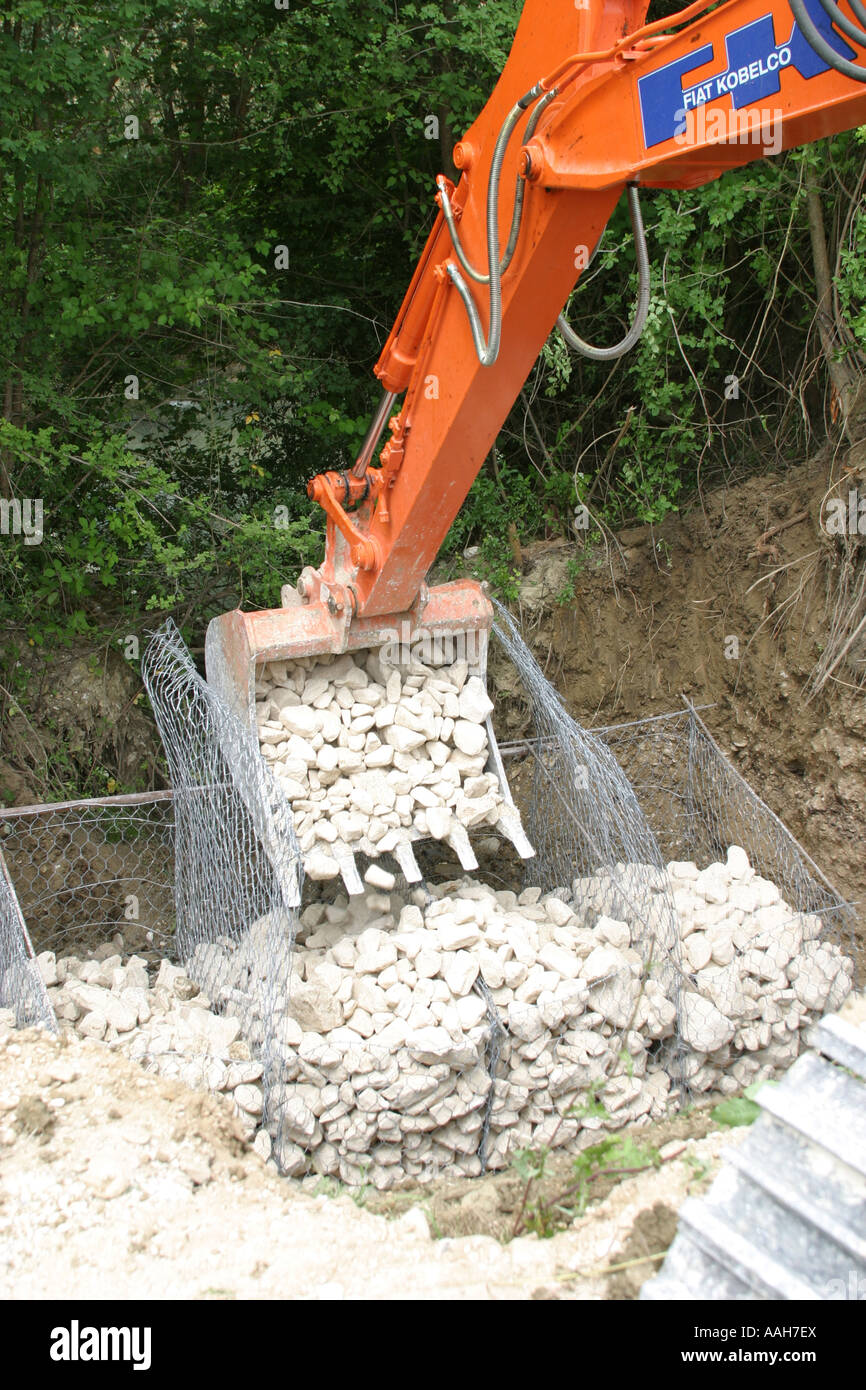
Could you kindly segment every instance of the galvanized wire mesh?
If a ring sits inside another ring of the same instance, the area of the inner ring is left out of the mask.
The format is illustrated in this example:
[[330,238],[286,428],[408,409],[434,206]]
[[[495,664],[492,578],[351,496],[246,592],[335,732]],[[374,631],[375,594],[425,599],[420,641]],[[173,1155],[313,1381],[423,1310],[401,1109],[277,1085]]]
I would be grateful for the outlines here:
[[786,903],[796,912],[821,914],[826,934],[849,948],[853,942],[857,919],[856,908],[842,897],[780,819],[763,801],[724,755],[697,710],[690,706],[667,716],[596,729],[623,768],[667,860],[694,860],[700,867],[723,857],[731,844],[746,847],[753,868],[777,886]]
[[169,620],[153,637],[142,659],[142,676],[162,738],[173,784],[176,924],[175,955],[220,1011],[241,1015],[246,1037],[264,1065],[265,1124],[275,1125],[274,1110],[282,1077],[282,1036],[288,1002],[294,940],[303,882],[303,868],[288,801],[262,760],[254,735],[234,716],[198,674],[177,627]]
[[[799,1030],[810,1016],[839,1006],[850,988],[853,965],[840,949],[852,943],[854,915],[789,833],[727,761],[692,707],[680,715],[587,734],[570,718],[507,615],[501,608],[496,632],[525,687],[535,737],[525,745],[532,767],[528,828],[538,850],[538,866],[526,865],[532,880],[546,887],[572,883],[573,902],[587,928],[640,954],[644,967],[633,1023],[654,1026],[673,1009],[676,1019],[662,1047],[663,1064],[684,1092],[743,1085],[791,1062],[799,1052]],[[620,919],[621,929],[607,925],[609,918]]]
[[2,852],[0,852],[0,1009],[11,1010],[16,1027],[43,1025],[54,1029],[56,1025],[53,1012],[34,957],[26,926]]
[[625,772],[603,739],[579,725],[569,714],[520,635],[507,611],[497,604],[499,620],[493,630],[523,682],[530,708],[535,737],[527,744],[534,762],[527,822],[536,857],[526,863],[529,881],[547,891],[565,887],[572,890],[576,909],[585,916],[597,909],[603,896],[605,913],[614,917],[623,914],[642,925],[633,943],[646,961],[667,962],[665,978],[669,983],[679,971],[678,943],[673,902],[666,879],[664,858],[648,819]]
[[[615,725],[596,726],[590,734],[608,748],[620,766],[665,862],[693,860],[700,869],[725,858],[729,845],[744,846],[756,871],[775,884],[793,911],[823,914],[826,935],[852,948],[857,926],[857,908],[840,894],[777,815],[763,801],[729,761],[693,705],[679,711]],[[547,764],[552,755],[544,746],[552,740],[535,737],[500,743],[500,751],[513,779],[518,766],[538,780],[537,762]],[[530,863],[527,868],[530,877],[536,872]]]
[[[447,1062],[463,1085],[468,1067],[481,1109],[460,1119],[463,1171],[477,1171],[488,1152],[496,1167],[507,1162],[511,1126],[547,1142],[544,1067],[597,1066],[585,1048],[602,1047],[607,1094],[619,1103],[618,1122],[646,1113],[645,1094],[658,1106],[716,1086],[732,1091],[789,1063],[799,1047],[799,1029],[847,988],[848,977],[826,941],[852,931],[853,915],[796,841],[722,755],[695,711],[589,732],[572,720],[505,613],[501,612],[496,633],[524,681],[534,737],[501,749],[538,854],[526,867],[537,896],[505,895],[504,911],[538,923],[538,953],[553,940],[571,959],[572,993],[586,995],[586,1010],[571,1024],[550,1022],[538,1040],[521,1039],[508,983],[477,984],[486,1008],[486,1040]],[[338,886],[315,884],[299,927],[303,869],[288,803],[247,730],[199,675],[175,626],[166,623],[146,651],[142,671],[172,771],[173,792],[0,813],[0,830],[40,949],[72,950],[121,930],[127,951],[143,929],[154,952],[178,960],[218,1014],[233,1015],[263,1067],[264,1123],[283,1171],[306,1172],[309,1161],[350,1181],[360,1172],[370,1120],[366,1113],[334,1114],[349,1103],[334,1096],[331,1032],[351,1074],[352,1028],[331,1021],[328,968],[320,972],[323,954],[360,928]],[[39,1017],[45,1003],[11,885],[0,885],[0,986],[22,1023]],[[165,1004],[172,1017],[143,1031],[130,1053],[172,1075],[186,1075],[183,999]],[[406,1094],[413,1149],[405,1171],[417,1176],[448,1156],[425,1133],[413,1077]],[[431,886],[455,869],[430,863],[431,893],[414,899],[434,923],[437,892],[478,895],[472,885]],[[368,894],[369,925],[400,916],[411,886],[398,878],[388,905]],[[316,1117],[307,1135],[305,1107],[320,1087],[328,1092],[333,1135],[324,1145]],[[398,1062],[384,1055],[366,1090],[386,1086]],[[562,903],[536,908],[538,888],[554,893]],[[365,1034],[364,1051],[374,1054],[379,1043]],[[373,1028],[388,1031],[384,1008]]]
[[126,950],[158,949],[170,955],[174,937],[172,792],[168,791],[90,800],[11,808],[0,811],[0,841],[35,951],[89,952],[120,931]]

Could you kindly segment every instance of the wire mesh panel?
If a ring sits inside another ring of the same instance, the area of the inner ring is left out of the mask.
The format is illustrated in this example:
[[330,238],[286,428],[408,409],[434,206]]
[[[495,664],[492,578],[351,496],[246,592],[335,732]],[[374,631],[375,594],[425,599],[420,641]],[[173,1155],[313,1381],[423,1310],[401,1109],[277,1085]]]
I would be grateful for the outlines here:
[[[698,1071],[715,1040],[697,1027],[683,1032],[682,1003],[684,976],[672,889],[656,837],[626,775],[604,741],[572,720],[505,610],[499,605],[495,634],[518,673],[528,697],[535,738],[529,745],[533,761],[527,831],[536,850],[536,860],[527,862],[527,880],[543,890],[565,892],[580,925],[572,944],[583,956],[581,970],[589,985],[589,1014],[606,1039],[606,1086],[634,1087],[634,1066],[647,1067],[647,1040],[652,1039],[653,1064],[659,1084],[671,1084],[672,1098],[683,1093],[689,1070]],[[575,1033],[553,1050],[564,1055],[585,1029],[579,1020]]]
[[16,1027],[43,1025],[55,1029],[54,1015],[36,963],[24,920],[3,856],[0,851],[0,1009],[11,1010]]
[[[303,881],[303,868],[288,801],[265,765],[254,738],[198,674],[178,629],[170,620],[153,636],[142,661],[143,679],[163,741],[174,788],[176,955],[219,1011],[241,1014],[247,1040],[259,1052],[264,1068],[265,1123],[276,1124],[272,1111],[281,1074],[282,1038],[288,1001],[294,940]],[[252,1000],[239,988],[242,975],[255,981]]]
[[174,826],[171,791],[17,808],[0,811],[0,842],[35,949],[87,953],[120,931],[127,950],[155,947],[168,956],[173,952],[174,923],[172,834]]
[[527,743],[534,763],[527,826],[537,857],[526,864],[529,880],[546,891],[569,887],[577,909],[584,914],[602,909],[612,918],[624,913],[641,924],[634,943],[647,962],[652,956],[659,970],[666,961],[668,983],[679,970],[675,916],[661,850],[651,825],[627,776],[603,739],[579,725],[568,713],[520,635],[507,611],[497,604],[499,620],[494,631],[518,673],[528,695],[535,737]]
[[770,810],[721,751],[696,709],[690,707],[670,715],[595,730],[620,762],[668,860],[693,860],[701,867],[725,857],[729,845],[744,846],[754,870],[777,886],[785,902],[796,912],[821,915],[825,933],[850,946],[856,926],[856,910],[845,901],[775,813]]
[[[506,613],[501,610],[497,633],[527,692],[535,738],[500,750],[531,763],[529,832],[538,850],[538,865],[526,870],[543,887],[572,884],[572,900],[585,928],[610,947],[610,979],[598,996],[609,1009],[612,985],[635,991],[635,1010],[626,1026],[659,1039],[664,1065],[683,1092],[738,1088],[788,1065],[799,1053],[801,1027],[818,1012],[839,1007],[850,989],[854,963],[838,947],[851,941],[854,915],[786,829],[727,761],[692,707],[676,715],[587,733],[569,717]],[[629,981],[625,967],[636,950],[643,969]],[[627,1011],[613,990],[615,1021],[624,1025]],[[593,954],[582,969],[594,974]]]

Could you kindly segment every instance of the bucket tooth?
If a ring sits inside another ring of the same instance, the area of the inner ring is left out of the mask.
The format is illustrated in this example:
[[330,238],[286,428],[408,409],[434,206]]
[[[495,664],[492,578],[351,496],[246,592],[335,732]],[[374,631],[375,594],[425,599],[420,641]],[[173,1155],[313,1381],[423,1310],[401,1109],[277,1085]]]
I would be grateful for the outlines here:
[[393,848],[393,854],[399,865],[401,872],[409,883],[422,882],[423,876],[415,858],[411,843],[407,841],[401,841]]
[[297,872],[292,872],[287,876],[283,875],[281,878],[281,886],[283,893],[285,903],[288,908],[299,908],[301,905],[301,895],[299,883],[299,877]]
[[524,830],[518,814],[513,807],[505,806],[497,822],[497,826],[505,837],[509,839],[523,860],[535,857],[535,851]]
[[466,828],[460,822],[455,822],[447,838],[448,843],[457,855],[464,870],[469,871],[474,871],[478,869],[478,863],[471,845]]
[[[478,677],[486,691],[489,626],[492,619],[492,606],[475,581],[462,580],[428,590],[425,585],[415,606],[408,612],[348,618],[348,608],[333,604],[333,574],[326,584],[319,572],[304,571],[303,594],[293,585],[282,586],[282,608],[254,613],[234,611],[213,619],[208,628],[205,651],[208,683],[244,725],[258,737],[256,694],[265,694],[261,668],[274,663],[285,666],[305,659],[391,647],[401,651],[418,640],[421,657],[413,655],[409,669],[419,674],[444,663],[462,668],[463,677]],[[486,719],[488,750],[485,771],[494,774],[503,803],[499,809],[498,828],[524,859],[534,854],[510,792],[490,715]],[[342,843],[305,853],[306,869],[311,880],[342,878],[351,897],[365,892],[352,851]],[[283,839],[290,840],[288,825],[278,817],[258,830],[259,797],[244,791],[248,780],[235,750],[227,745],[225,752],[232,774],[247,803],[269,858],[279,872]],[[443,815],[436,815],[429,837],[450,844],[465,871],[474,873],[479,868],[464,825]],[[408,883],[424,882],[409,841],[393,844],[388,833],[376,846],[377,854],[392,853]],[[296,905],[300,887],[289,878],[283,887],[287,902]],[[374,845],[366,839],[352,843],[356,853],[369,854]],[[404,658],[387,659],[389,667]]]
[[339,866],[340,873],[349,896],[363,895],[365,889],[359,874],[353,853],[349,850],[339,851],[334,850],[334,856]]
[[523,860],[535,857],[535,851],[524,830],[518,810],[512,798],[491,717],[488,716],[486,723],[489,751],[487,770],[494,773],[497,777],[504,800],[496,825],[513,845]]

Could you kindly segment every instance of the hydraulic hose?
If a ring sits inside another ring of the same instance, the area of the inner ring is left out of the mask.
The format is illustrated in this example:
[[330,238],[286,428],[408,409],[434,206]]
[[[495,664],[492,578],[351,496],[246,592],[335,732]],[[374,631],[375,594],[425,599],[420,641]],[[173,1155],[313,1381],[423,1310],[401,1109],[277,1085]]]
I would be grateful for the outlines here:
[[498,221],[498,197],[502,166],[509,140],[523,112],[543,93],[537,83],[509,112],[499,132],[493,154],[488,182],[486,220],[490,296],[489,301],[489,329],[486,343],[478,311],[469,288],[459,269],[449,260],[446,269],[466,308],[476,352],[481,366],[492,366],[498,358],[502,323],[501,278]]
[[[477,283],[488,284],[490,279],[489,274],[480,272],[469,262],[462,245],[444,178],[440,175],[437,180],[443,212],[457,257],[467,275]],[[518,243],[525,197],[525,180],[518,175],[516,182],[515,198],[509,238],[500,263],[500,275],[508,268]],[[523,137],[523,144],[527,143],[533,136],[539,120],[545,108],[558,95],[555,88],[537,102],[531,113]]]
[[[844,14],[834,0],[821,0],[822,7],[833,23],[837,26],[860,46],[866,44],[866,31],[860,28]],[[858,0],[854,0],[851,7],[856,16],[862,20],[864,16],[864,11]]]
[[[866,68],[841,56],[818,30],[807,10],[804,0],[789,0],[790,7],[799,28],[810,47],[833,69],[859,82],[866,82]],[[821,6],[831,23],[835,23],[853,40],[860,45],[866,45],[866,31],[860,29],[842,13],[833,0],[820,0]],[[866,12],[859,0],[849,0],[852,10],[866,24]]]
[[568,346],[583,356],[599,361],[609,361],[624,355],[638,342],[645,324],[650,300],[650,267],[644,227],[641,216],[637,186],[630,183],[627,187],[627,194],[636,250],[639,278],[638,302],[633,323],[624,337],[619,343],[607,348],[596,347],[585,342],[570,328],[562,314],[557,318],[557,326]]

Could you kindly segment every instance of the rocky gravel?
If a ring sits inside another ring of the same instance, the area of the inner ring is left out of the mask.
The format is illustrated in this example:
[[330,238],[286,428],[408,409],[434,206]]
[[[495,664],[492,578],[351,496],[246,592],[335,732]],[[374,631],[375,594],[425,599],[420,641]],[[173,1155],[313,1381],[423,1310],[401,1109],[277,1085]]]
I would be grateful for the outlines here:
[[[470,879],[400,892],[368,888],[363,896],[313,903],[304,910],[292,953],[289,997],[273,998],[268,981],[287,967],[291,941],[263,918],[238,941],[225,937],[201,945],[183,968],[163,959],[157,968],[108,944],[88,960],[42,953],[38,962],[60,1025],[188,1086],[229,1096],[241,1135],[285,1174],[311,1174],[384,1190],[406,1181],[502,1170],[522,1147],[579,1147],[597,1140],[598,1131],[647,1124],[676,1108],[686,1094],[734,1093],[787,1067],[799,1053],[803,1028],[822,1013],[839,1007],[851,989],[852,963],[823,934],[820,917],[794,912],[734,845],[723,864],[670,863],[666,874],[644,865],[647,913],[629,923],[602,910],[621,897],[616,873],[575,882],[570,893],[511,892]],[[672,955],[648,948],[646,918],[673,893],[679,937]],[[604,1109],[581,1114],[594,1090]],[[675,1036],[680,1040],[675,1068],[666,1049]],[[275,937],[287,958],[273,960]],[[268,1065],[268,1096],[263,1093],[264,1060]]]
[[[384,648],[362,654],[272,662],[256,673],[256,719],[261,752],[290,802],[307,875],[314,880],[334,879],[357,852],[372,860],[398,853],[413,841],[430,838],[451,844],[467,867],[473,867],[468,829],[497,826],[510,839],[521,836],[519,816],[513,804],[505,799],[496,773],[486,770],[491,748],[486,724],[493,707],[483,682],[462,659],[438,667],[413,658],[401,664],[389,662]],[[396,881],[390,870],[373,862],[365,876],[372,886],[389,889]]]

